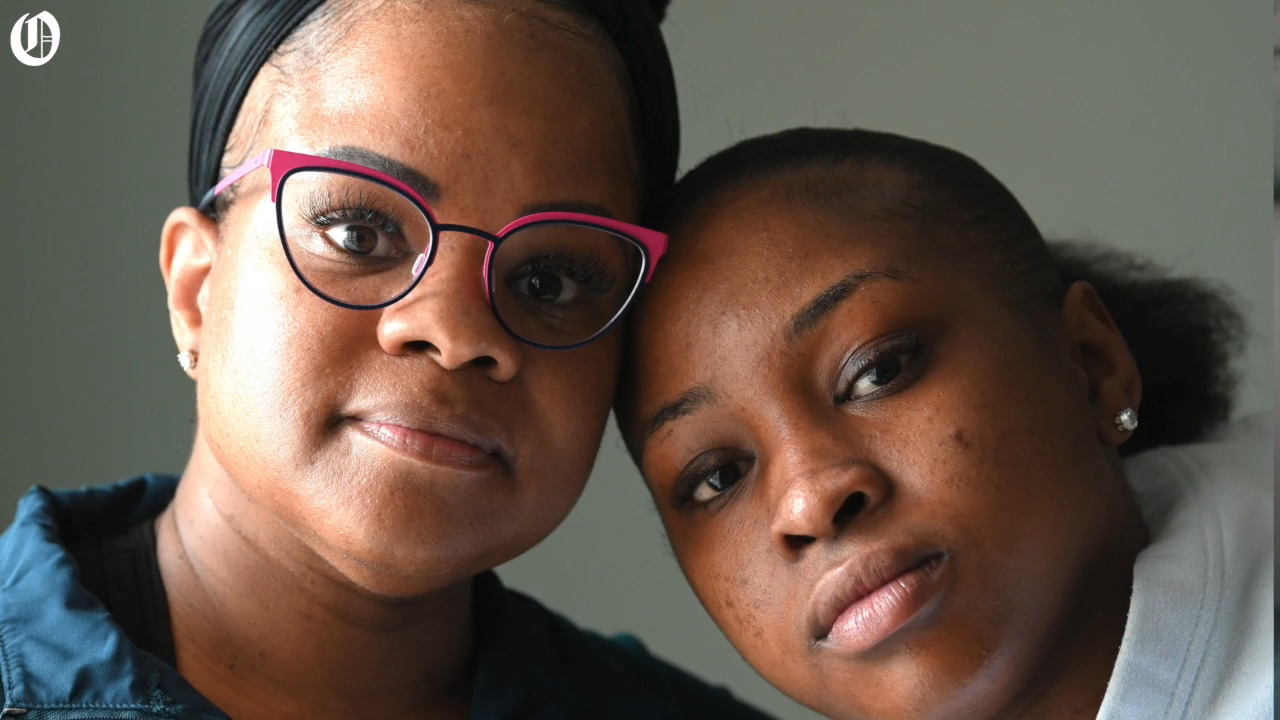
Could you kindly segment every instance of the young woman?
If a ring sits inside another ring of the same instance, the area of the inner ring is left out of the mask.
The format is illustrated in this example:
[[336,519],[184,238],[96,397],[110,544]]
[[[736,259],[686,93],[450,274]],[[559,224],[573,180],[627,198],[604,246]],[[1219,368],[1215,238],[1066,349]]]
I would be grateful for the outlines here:
[[1242,326],[1233,308],[1200,284],[1155,277],[1141,267],[1077,251],[1055,257],[1013,195],[975,162],[956,152],[913,139],[868,131],[800,129],[744,142],[706,161],[677,185],[667,221],[673,247],[631,326],[634,347],[618,398],[618,419],[655,499],[681,567],[708,612],[748,661],[779,689],[821,713],[842,718],[1262,718],[1272,713],[1272,545],[1269,430],[1254,422],[1212,435],[1230,413],[1231,369]]
[[620,352],[615,323],[663,254],[665,237],[635,225],[644,196],[671,183],[677,151],[677,117],[671,71],[656,24],[663,2],[381,2],[229,0],[213,10],[196,53],[189,206],[172,211],[162,229],[160,259],[180,364],[196,385],[198,421],[194,446],[182,480],[148,475],[118,485],[72,492],[31,491],[0,543],[0,674],[7,718],[600,718],[761,717],[720,692],[649,656],[635,643],[615,643],[579,630],[528,598],[503,589],[489,569],[529,549],[560,523],[583,489],[609,412]]

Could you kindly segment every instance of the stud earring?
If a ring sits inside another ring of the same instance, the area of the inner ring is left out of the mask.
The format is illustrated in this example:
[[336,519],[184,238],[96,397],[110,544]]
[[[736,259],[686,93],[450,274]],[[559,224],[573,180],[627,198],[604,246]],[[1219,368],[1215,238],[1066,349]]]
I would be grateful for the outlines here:
[[191,372],[196,366],[198,362],[198,355],[195,351],[189,350],[184,350],[177,355],[178,363],[184,371]]
[[1130,407],[1126,407],[1115,415],[1114,420],[1117,429],[1121,432],[1133,432],[1138,426],[1138,417],[1137,412]]

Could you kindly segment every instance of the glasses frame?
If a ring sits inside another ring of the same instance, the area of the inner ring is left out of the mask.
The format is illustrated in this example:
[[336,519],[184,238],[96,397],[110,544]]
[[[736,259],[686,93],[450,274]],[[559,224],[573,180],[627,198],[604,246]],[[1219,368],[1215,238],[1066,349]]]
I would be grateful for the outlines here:
[[[329,303],[352,310],[376,310],[392,305],[407,296],[415,289],[434,261],[439,239],[444,232],[460,232],[484,239],[488,244],[483,270],[486,298],[492,314],[504,331],[521,342],[542,349],[569,350],[587,345],[610,330],[629,310],[640,288],[650,281],[658,263],[668,248],[668,236],[660,232],[609,218],[583,213],[553,211],[536,213],[517,218],[495,233],[464,225],[440,223],[429,205],[417,191],[396,178],[358,164],[312,155],[269,148],[252,158],[229,174],[205,194],[197,209],[206,213],[216,198],[229,187],[258,169],[266,167],[271,175],[270,201],[275,205],[279,238],[287,259],[297,278],[313,293]],[[412,272],[415,277],[405,290],[387,301],[371,305],[361,305],[344,302],[321,291],[308,280],[297,265],[286,239],[282,206],[277,200],[284,183],[291,175],[304,171],[323,171],[349,175],[381,184],[407,197],[425,217],[431,232],[429,248],[416,259]],[[553,345],[536,342],[524,337],[508,326],[496,309],[494,299],[496,288],[492,272],[493,258],[499,245],[516,231],[543,224],[575,225],[600,230],[630,242],[640,250],[642,263],[638,280],[613,317],[601,328],[585,339],[569,345]]]

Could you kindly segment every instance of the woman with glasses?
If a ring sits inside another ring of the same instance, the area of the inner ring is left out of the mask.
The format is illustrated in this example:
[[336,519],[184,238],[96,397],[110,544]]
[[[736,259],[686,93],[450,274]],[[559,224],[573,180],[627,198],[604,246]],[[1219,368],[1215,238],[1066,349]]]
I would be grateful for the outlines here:
[[619,396],[618,423],[653,495],[682,571],[717,625],[764,678],[801,703],[835,718],[1204,718],[1246,720],[1274,717],[1271,430],[1265,417],[1224,425],[1231,414],[1244,322],[1217,289],[1194,280],[1166,277],[1133,258],[1047,244],[1019,202],[985,169],[958,152],[898,135],[860,130],[803,128],[745,141],[710,158],[679,181],[663,226],[672,233],[672,250],[628,328],[635,340]]
[[618,322],[665,252],[665,236],[637,225],[644,201],[671,183],[678,150],[673,78],[657,25],[664,2],[575,0],[381,3],[340,0],[225,0],[209,17],[196,55],[188,206],[172,211],[161,232],[160,260],[180,365],[195,383],[198,419],[190,460],[180,480],[150,474],[116,485],[69,492],[31,491],[0,543],[0,673],[6,718],[654,718],[761,717],[727,695],[648,655],[639,644],[592,636],[498,582],[490,569],[530,549],[561,522],[584,488],[610,410],[619,356]]

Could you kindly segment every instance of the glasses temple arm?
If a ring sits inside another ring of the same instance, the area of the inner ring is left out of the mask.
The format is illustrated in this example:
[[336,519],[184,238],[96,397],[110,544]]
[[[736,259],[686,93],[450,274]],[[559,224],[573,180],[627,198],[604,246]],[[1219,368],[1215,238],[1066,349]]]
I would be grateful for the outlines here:
[[205,193],[197,207],[199,211],[204,212],[212,205],[213,201],[222,191],[254,170],[268,165],[273,152],[272,150],[266,150],[248,161],[232,172]]

